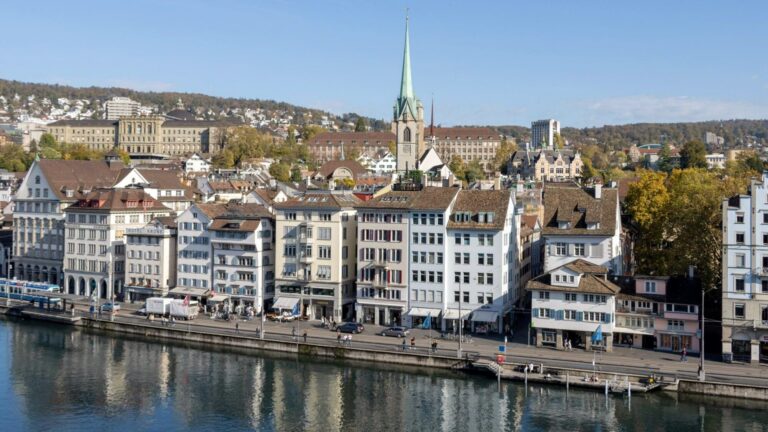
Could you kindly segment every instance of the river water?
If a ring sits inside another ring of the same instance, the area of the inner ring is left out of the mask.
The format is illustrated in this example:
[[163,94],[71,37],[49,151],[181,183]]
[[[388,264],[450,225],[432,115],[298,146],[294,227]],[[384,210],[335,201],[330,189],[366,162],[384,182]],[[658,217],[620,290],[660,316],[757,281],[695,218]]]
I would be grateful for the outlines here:
[[688,397],[664,394],[634,395],[631,400],[585,391],[566,391],[558,387],[504,383],[500,392],[496,380],[450,372],[357,363],[345,363],[218,350],[180,344],[163,344],[27,321],[0,321],[0,431],[180,431],[184,430],[347,431],[413,431],[578,430],[628,430],[715,431],[768,430],[768,404],[724,399]]

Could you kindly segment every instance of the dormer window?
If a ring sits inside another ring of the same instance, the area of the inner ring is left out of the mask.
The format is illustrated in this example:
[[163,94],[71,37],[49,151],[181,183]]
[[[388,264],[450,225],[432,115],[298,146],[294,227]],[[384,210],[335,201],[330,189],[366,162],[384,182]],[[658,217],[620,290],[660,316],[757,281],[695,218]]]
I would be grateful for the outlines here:
[[558,228],[561,229],[569,229],[570,227],[570,222],[566,221],[558,221]]
[[599,222],[592,222],[587,224],[587,229],[590,230],[595,230],[600,228],[600,226]]

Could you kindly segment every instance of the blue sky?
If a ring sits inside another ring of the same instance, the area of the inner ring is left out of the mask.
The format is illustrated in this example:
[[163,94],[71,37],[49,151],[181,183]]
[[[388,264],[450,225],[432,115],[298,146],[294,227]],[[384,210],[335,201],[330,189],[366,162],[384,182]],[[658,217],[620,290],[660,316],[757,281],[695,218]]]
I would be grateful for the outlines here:
[[373,0],[257,1],[216,0],[54,1],[14,1],[1,7],[0,77],[33,82],[127,87],[143,90],[197,92],[220,96],[272,99],[341,113],[350,111],[388,120],[399,88],[405,9],[410,8],[414,90],[428,109],[434,95],[437,124],[528,124],[535,119],[552,117],[577,127],[656,121],[665,122],[739,118],[768,118],[768,57],[766,53],[768,1],[502,1]]

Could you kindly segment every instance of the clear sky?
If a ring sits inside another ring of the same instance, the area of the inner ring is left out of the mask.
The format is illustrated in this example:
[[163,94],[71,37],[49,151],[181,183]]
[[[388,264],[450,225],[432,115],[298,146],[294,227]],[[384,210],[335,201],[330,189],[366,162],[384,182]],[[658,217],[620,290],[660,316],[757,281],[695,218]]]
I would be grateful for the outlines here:
[[0,78],[84,86],[120,86],[143,90],[197,92],[219,96],[271,99],[342,113],[353,112],[389,120],[399,87],[406,7],[410,9],[414,89],[429,111],[430,98],[435,98],[436,124],[527,124],[536,119],[554,117],[565,126],[593,126],[639,122],[666,122],[740,118],[768,118],[768,1],[653,1],[558,1],[346,0],[141,0],[121,1],[42,0],[5,2],[0,8]]

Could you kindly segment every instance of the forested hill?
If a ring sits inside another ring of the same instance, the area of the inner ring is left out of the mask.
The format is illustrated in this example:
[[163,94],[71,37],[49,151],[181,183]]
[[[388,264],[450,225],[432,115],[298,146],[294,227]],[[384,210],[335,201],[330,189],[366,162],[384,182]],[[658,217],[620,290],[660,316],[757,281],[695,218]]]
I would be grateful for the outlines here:
[[[200,118],[215,119],[230,117],[242,117],[246,110],[258,111],[266,120],[279,122],[283,120],[295,125],[312,124],[320,124],[324,116],[332,123],[343,129],[354,126],[355,122],[359,116],[353,113],[337,115],[318,109],[307,108],[272,100],[216,97],[197,93],[163,92],[148,92],[116,87],[76,87],[52,84],[29,83],[0,79],[0,94],[5,100],[4,104],[0,99],[0,109],[4,109],[13,119],[20,110],[36,117],[48,118],[52,108],[67,109],[58,102],[60,98],[67,98],[71,105],[76,101],[85,101],[82,111],[91,111],[94,118],[103,118],[104,102],[115,96],[128,97],[160,113],[164,113],[174,109],[180,98],[186,108],[194,110]],[[368,125],[377,129],[389,128],[382,121],[364,117]]]
[[[599,144],[611,149],[625,148],[635,144],[660,143],[662,141],[674,144],[682,144],[688,141],[697,140],[704,141],[706,132],[711,132],[723,138],[727,147],[733,147],[751,144],[763,145],[768,143],[768,120],[723,120],[715,121],[676,123],[644,123],[586,128],[562,128],[561,135],[572,144]],[[530,140],[530,128],[517,126],[496,126],[501,133],[515,137],[520,143]]]

